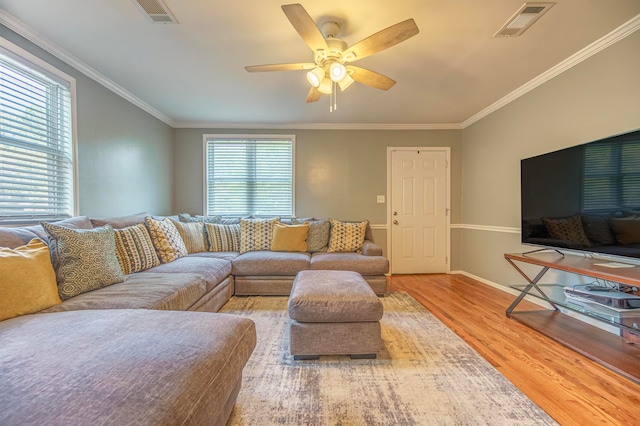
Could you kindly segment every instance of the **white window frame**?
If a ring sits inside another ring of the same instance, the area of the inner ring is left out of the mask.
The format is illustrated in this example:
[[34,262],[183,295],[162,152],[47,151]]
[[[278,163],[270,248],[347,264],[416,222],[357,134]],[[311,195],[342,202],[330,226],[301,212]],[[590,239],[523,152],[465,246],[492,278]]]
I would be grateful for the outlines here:
[[[292,202],[291,211],[291,217],[295,217],[296,201],[295,196],[296,190],[295,186],[296,178],[296,140],[295,135],[291,134],[203,134],[203,165],[202,163],[203,186],[202,211],[204,215],[208,215],[208,207],[207,196],[208,192],[207,171],[207,142],[210,140],[222,139],[220,140],[253,140],[266,141],[273,140],[275,141],[290,140],[292,145],[292,162],[291,167],[292,171],[291,198]],[[258,215],[254,214],[255,217],[265,217],[274,216],[267,212],[265,215],[260,214]]]
[[35,73],[48,74],[50,78],[60,80],[67,84],[70,92],[71,112],[71,147],[70,145],[72,163],[70,169],[71,173],[70,180],[72,187],[71,191],[72,197],[71,204],[71,210],[63,217],[54,217],[44,218],[35,216],[31,218],[21,217],[0,218],[0,226],[17,226],[38,223],[42,220],[58,220],[67,217],[77,216],[79,212],[78,190],[77,141],[77,112],[76,89],[76,80],[72,77],[38,57],[5,39],[0,36],[0,47],[24,63],[33,67]]

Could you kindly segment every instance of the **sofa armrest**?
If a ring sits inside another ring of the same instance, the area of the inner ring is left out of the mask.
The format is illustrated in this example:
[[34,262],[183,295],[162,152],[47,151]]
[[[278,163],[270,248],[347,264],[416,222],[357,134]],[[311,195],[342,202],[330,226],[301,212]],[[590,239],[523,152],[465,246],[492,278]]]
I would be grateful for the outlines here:
[[370,240],[365,240],[363,244],[362,250],[362,254],[368,256],[381,256],[383,255],[382,248],[372,241]]

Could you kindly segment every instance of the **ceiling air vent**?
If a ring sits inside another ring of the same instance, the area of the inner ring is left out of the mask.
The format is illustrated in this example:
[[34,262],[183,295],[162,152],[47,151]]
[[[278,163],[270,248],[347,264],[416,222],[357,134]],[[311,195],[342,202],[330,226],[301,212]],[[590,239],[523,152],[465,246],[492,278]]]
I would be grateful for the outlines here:
[[506,23],[493,37],[508,37],[519,36],[554,5],[556,4],[552,2],[545,2],[541,3],[525,3]]
[[178,24],[177,20],[166,5],[163,0],[132,0],[133,2],[143,14],[145,16],[153,23],[164,24]]

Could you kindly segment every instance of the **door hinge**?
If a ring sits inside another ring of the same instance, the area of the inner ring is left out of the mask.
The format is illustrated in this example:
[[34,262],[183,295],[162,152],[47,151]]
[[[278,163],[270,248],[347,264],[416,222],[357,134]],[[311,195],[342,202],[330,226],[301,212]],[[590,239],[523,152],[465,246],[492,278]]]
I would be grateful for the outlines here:
[[449,261],[448,257],[445,257],[445,264],[448,264],[449,262]]

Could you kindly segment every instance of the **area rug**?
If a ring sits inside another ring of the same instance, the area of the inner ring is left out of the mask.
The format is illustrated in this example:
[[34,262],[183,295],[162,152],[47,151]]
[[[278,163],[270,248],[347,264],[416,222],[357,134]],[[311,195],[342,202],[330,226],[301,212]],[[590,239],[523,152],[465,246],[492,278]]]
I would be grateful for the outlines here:
[[383,298],[384,315],[381,321],[383,346],[376,359],[351,359],[347,356],[326,356],[310,361],[294,361],[288,350],[288,330],[287,297],[233,297],[221,311],[251,318],[255,322],[258,336],[257,345],[244,370],[242,388],[227,425],[495,425],[553,425],[554,421],[474,350],[405,292],[394,292]]

